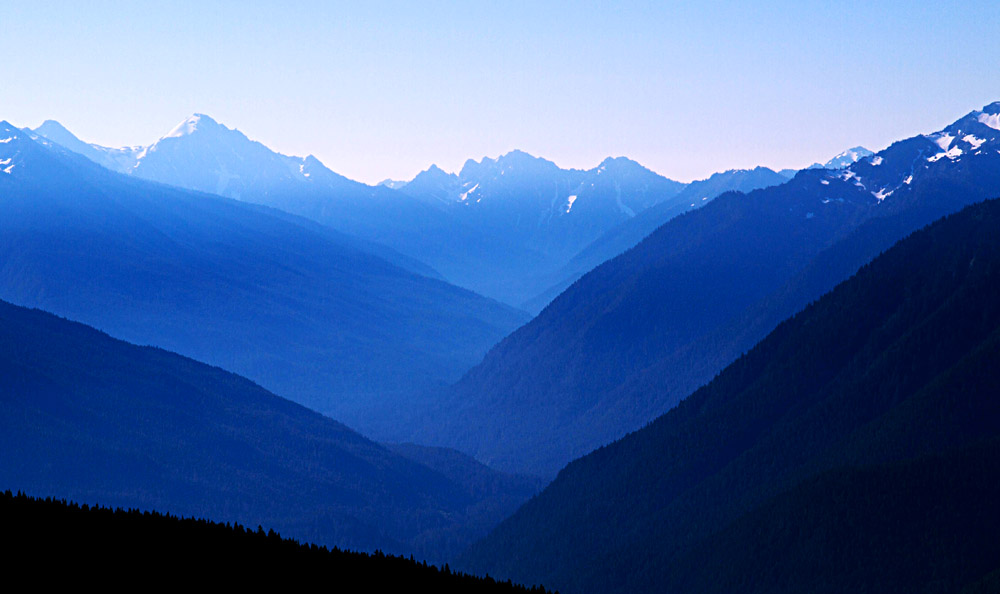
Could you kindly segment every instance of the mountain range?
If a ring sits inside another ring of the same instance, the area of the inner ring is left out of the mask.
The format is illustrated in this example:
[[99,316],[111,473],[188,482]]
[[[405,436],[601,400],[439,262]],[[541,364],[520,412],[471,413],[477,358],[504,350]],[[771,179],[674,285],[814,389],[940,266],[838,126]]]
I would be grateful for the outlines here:
[[464,567],[573,592],[883,592],[955,592],[985,582],[995,584],[1000,564],[998,489],[1000,466],[1000,375],[1000,200],[973,205],[906,238],[823,297],[782,324],[710,382],[644,428],[567,465],[552,484],[463,556]]
[[409,439],[457,448],[491,465],[513,471],[552,476],[569,461],[638,428],[667,411],[751,347],[783,320],[826,292],[908,233],[971,203],[1000,195],[1000,125],[995,124],[1000,102],[963,117],[940,132],[903,140],[842,170],[803,170],[785,184],[750,192],[725,194],[700,209],[672,218],[635,247],[580,278],[531,321],[503,340],[456,385],[435,398]]
[[495,159],[470,160],[456,177],[433,166],[396,191],[384,185],[368,186],[336,174],[310,155],[304,158],[281,155],[202,114],[195,114],[149,146],[115,149],[84,143],[55,121],[46,121],[33,132],[110,169],[135,177],[268,206],[299,215],[361,239],[381,244],[427,265],[450,282],[509,303],[518,304],[546,287],[534,277],[558,266],[609,227],[678,192],[684,185],[668,180],[626,159],[609,159],[591,171],[563,170],[551,163],[516,150]]
[[[456,379],[495,343],[528,318],[523,313],[437,279],[416,274],[417,262],[407,270],[366,250],[370,244],[287,213],[213,195],[176,188],[115,173],[50,143],[42,145],[6,123],[0,129],[0,162],[6,164],[0,184],[0,299],[49,311],[93,326],[132,343],[155,345],[244,375],[271,390],[377,436],[379,425],[412,402],[412,395]],[[395,261],[413,262],[396,253]]]
[[899,141],[876,154],[859,147],[800,171],[730,170],[687,185],[669,180],[626,158],[609,158],[590,170],[567,169],[520,151],[468,161],[456,175],[432,166],[409,181],[368,186],[334,173],[313,157],[284,156],[198,113],[151,145],[111,149],[83,142],[53,120],[31,131],[0,125],[0,489],[275,528],[299,540],[457,562],[465,570],[573,592],[982,592],[1000,582],[996,474],[1000,469],[997,357],[1000,343],[1000,105],[997,101],[939,131]]
[[[516,150],[494,159],[468,160],[458,174],[450,174],[433,165],[410,181],[368,186],[336,174],[314,158],[281,155],[202,114],[194,114],[151,145],[113,149],[83,142],[55,121],[46,121],[31,133],[50,140],[109,169],[140,178],[268,206],[296,214],[422,262],[450,282],[519,307],[537,310],[587,269],[625,250],[672,216],[701,205],[728,189],[748,190],[784,182],[784,178],[765,168],[726,172],[689,185],[667,179],[624,157],[609,158],[590,170],[561,169],[552,162]],[[640,217],[655,205],[656,211]]]
[[689,184],[671,200],[655,205],[616,225],[579,251],[553,276],[557,281],[542,293],[522,304],[523,308],[535,314],[584,274],[633,247],[655,230],[676,216],[703,206],[720,195],[731,191],[746,192],[782,184],[788,181],[785,177],[765,167],[757,167],[751,170],[730,170],[715,174],[704,180],[698,180]]

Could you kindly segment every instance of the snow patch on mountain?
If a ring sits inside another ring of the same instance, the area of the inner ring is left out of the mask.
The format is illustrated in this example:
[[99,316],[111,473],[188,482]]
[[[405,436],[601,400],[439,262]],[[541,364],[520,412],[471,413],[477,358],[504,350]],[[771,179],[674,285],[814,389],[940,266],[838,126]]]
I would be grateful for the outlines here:
[[178,138],[192,134],[197,131],[203,118],[214,123],[211,119],[201,114],[195,114],[190,117],[179,124],[164,136],[163,138]]
[[886,198],[894,193],[894,190],[887,191],[883,188],[876,192],[872,192],[872,195],[880,202]]
[[1000,130],[1000,113],[993,114],[985,113],[980,113],[977,119],[978,122],[988,127],[998,130]]
[[968,134],[962,138],[963,141],[971,145],[973,151],[978,150],[987,140],[978,138],[971,134]]
[[574,203],[577,200],[578,196],[574,195],[570,195],[567,199],[567,203],[565,211],[568,214],[571,210]]
[[941,151],[948,151],[951,144],[954,139],[953,135],[943,132],[938,134],[932,135],[929,137],[934,143],[938,145]]
[[479,183],[476,183],[472,188],[464,192],[460,196],[460,202],[466,202],[470,194],[471,194],[477,190],[479,186]]
[[865,188],[864,184],[862,183],[861,178],[853,171],[848,169],[839,175],[840,179],[846,182],[853,180],[855,186]]
[[943,152],[938,153],[928,158],[927,161],[932,163],[937,161],[943,158],[947,158],[953,160],[957,158],[963,154],[963,152],[959,147],[955,146]]

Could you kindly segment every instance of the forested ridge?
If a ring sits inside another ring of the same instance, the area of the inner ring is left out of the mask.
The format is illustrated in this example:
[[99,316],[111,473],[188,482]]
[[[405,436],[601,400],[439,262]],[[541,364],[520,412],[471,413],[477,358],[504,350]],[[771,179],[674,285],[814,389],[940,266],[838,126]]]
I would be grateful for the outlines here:
[[[522,586],[452,571],[446,564],[441,568],[379,551],[369,554],[299,542],[269,530],[149,511],[77,504],[60,499],[35,497],[8,490],[0,493],[0,518],[5,542],[11,545],[4,556],[8,576],[34,572],[28,569],[41,562],[55,571],[44,579],[72,581],[100,577],[108,583],[127,582],[131,572],[150,571],[157,581],[221,580],[232,586],[250,586],[279,582],[291,584],[313,579],[335,591],[418,591],[478,593],[528,592],[546,594],[545,588]],[[130,571],[114,575],[115,568],[126,568]]]
[[88,326],[0,301],[0,486],[82,502],[168,511],[180,515],[271,527],[291,537],[326,545],[369,551],[377,549],[441,562],[484,533],[534,491],[529,485],[517,485],[496,474],[491,492],[448,478],[426,466],[398,455],[333,420],[273,394],[242,377],[154,347],[140,347],[115,339]]
[[576,592],[667,592],[697,594],[736,592],[956,592],[1000,567],[1000,506],[996,506],[1000,451],[1000,205],[996,200],[971,206],[907,237],[807,309],[780,324],[767,338],[668,413],[638,431],[569,464],[551,485],[466,553],[463,567]]

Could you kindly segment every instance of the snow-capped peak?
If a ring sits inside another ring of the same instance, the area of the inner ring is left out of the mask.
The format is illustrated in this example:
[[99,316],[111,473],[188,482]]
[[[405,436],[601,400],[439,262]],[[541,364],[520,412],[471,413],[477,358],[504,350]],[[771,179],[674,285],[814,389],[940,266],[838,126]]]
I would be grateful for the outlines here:
[[19,161],[15,161],[20,154],[25,144],[23,137],[25,133],[6,121],[0,121],[0,174],[5,174],[10,175],[15,167],[19,165]]
[[28,134],[6,121],[0,121],[0,149],[13,150],[17,150],[15,147],[22,145],[22,137]]
[[862,159],[873,155],[873,152],[861,146],[856,146],[840,153],[828,161],[823,167],[827,169],[840,169],[848,166]]
[[214,127],[218,126],[217,122],[207,115],[201,114],[193,114],[174,128],[162,138],[177,138],[187,136],[192,134],[198,130],[203,129],[207,126]]

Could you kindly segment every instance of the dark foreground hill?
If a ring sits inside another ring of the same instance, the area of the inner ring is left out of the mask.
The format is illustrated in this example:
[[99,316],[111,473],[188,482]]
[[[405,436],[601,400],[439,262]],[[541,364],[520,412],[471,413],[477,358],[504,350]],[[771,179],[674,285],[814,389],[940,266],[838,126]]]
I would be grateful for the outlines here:
[[532,493],[523,485],[496,479],[488,492],[454,474],[454,479],[394,453],[333,420],[270,393],[240,376],[153,347],[139,347],[117,340],[91,328],[42,312],[0,302],[0,487],[92,503],[160,510],[181,515],[272,527],[291,537],[327,545],[411,554],[440,560],[482,535]]
[[956,592],[1000,567],[1000,508],[996,504],[1000,474],[1000,232],[1000,201],[991,201],[968,208],[908,237],[815,303],[782,324],[712,381],[643,429],[568,465],[550,486],[464,555],[467,568],[575,592]]
[[477,593],[530,592],[545,593],[545,588],[520,586],[457,573],[400,557],[388,556],[380,552],[366,554],[304,544],[262,529],[180,517],[148,511],[114,509],[36,498],[9,492],[0,493],[0,518],[8,548],[4,555],[7,579],[18,576],[38,581],[37,567],[50,568],[43,581],[46,585],[87,583],[97,580],[109,586],[141,583],[221,585],[231,588],[327,583],[338,592],[388,591],[417,591]]

